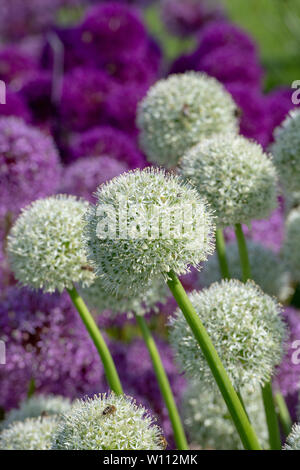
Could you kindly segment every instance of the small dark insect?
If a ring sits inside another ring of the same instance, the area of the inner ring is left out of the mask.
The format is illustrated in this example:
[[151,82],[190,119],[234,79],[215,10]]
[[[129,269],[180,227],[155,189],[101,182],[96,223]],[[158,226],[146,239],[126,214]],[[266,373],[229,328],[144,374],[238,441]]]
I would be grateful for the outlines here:
[[116,407],[113,405],[107,405],[103,411],[102,414],[104,416],[106,416],[114,414],[116,411]]
[[183,115],[188,116],[189,116],[189,105],[185,103],[182,108],[182,111]]
[[42,411],[41,416],[41,418],[48,417],[49,415],[50,414],[46,411]]
[[234,112],[235,117],[237,118],[241,118],[243,114],[242,109],[239,107],[237,107]]
[[168,443],[164,436],[162,435],[161,434],[160,439],[161,443],[164,450],[167,448],[168,444]]
[[85,265],[86,266],[81,266],[81,270],[90,271],[91,271],[92,273],[93,269],[91,266]]

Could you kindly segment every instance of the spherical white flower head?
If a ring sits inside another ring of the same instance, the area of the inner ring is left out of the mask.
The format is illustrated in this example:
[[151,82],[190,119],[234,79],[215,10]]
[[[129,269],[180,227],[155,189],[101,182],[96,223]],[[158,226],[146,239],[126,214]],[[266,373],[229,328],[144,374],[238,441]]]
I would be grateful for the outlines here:
[[140,130],[140,143],[149,160],[169,168],[175,166],[180,158],[187,149],[198,143],[200,139],[219,133],[230,132],[238,133],[237,108],[231,96],[217,80],[202,73],[192,72],[171,75],[166,79],[161,80],[151,87],[146,96],[140,103],[138,108],[137,123]]
[[167,287],[163,280],[155,280],[146,291],[140,292],[133,296],[131,295],[120,295],[108,294],[103,285],[103,282],[101,278],[96,278],[94,283],[88,287],[80,289],[83,297],[89,307],[95,309],[99,314],[108,309],[113,317],[126,312],[129,318],[135,314],[143,316],[151,311],[156,313],[159,312],[159,304],[163,304],[166,302],[168,293]]
[[8,251],[12,268],[18,281],[27,286],[37,289],[41,288],[46,292],[62,291],[66,288],[72,288],[74,282],[79,282],[86,285],[93,281],[94,275],[88,264],[82,244],[83,215],[88,207],[88,203],[71,196],[58,195],[36,201],[24,209],[14,225],[8,238]]
[[288,216],[286,220],[285,227],[285,237],[283,247],[283,256],[286,264],[289,270],[294,281],[300,281],[300,252],[299,248],[300,244],[300,206],[297,208],[292,210]]
[[[267,294],[272,295],[279,296],[286,283],[284,266],[277,254],[262,245],[251,240],[247,240],[247,245],[251,270],[251,276],[254,282]],[[199,275],[199,279],[201,287],[207,287],[216,282],[221,281],[222,277],[216,252],[204,265],[203,269]],[[232,278],[242,280],[242,276],[240,258],[237,243],[231,242],[226,245],[226,253],[230,274]]]
[[57,426],[57,417],[53,416],[27,419],[22,422],[15,422],[1,432],[0,437],[0,450],[50,450],[51,448],[52,436]]
[[[235,279],[214,284],[200,292],[195,291],[190,294],[190,300],[204,325],[234,386],[239,389],[246,384],[252,387],[265,384],[271,377],[275,366],[280,363],[283,352],[283,341],[285,337],[285,326],[281,316],[281,309],[277,302],[259,289],[253,282],[243,284]],[[171,342],[176,352],[177,359],[183,371],[193,378],[197,378],[209,389],[215,387],[215,382],[209,367],[200,348],[182,314],[179,308],[171,320]]]
[[201,196],[205,197],[215,212],[217,219],[216,223],[218,227],[231,226],[238,223],[248,224],[254,219],[266,218],[277,205],[277,181],[276,170],[271,160],[263,151],[261,146],[241,136],[225,135],[203,140],[186,152],[181,161],[180,173],[184,179],[192,184],[198,191]]
[[295,424],[293,427],[291,432],[287,438],[286,444],[284,445],[283,450],[300,450],[300,424]]
[[5,419],[1,424],[2,428],[6,427],[12,423],[18,421],[23,421],[28,418],[33,418],[45,415],[57,415],[69,411],[71,407],[71,403],[69,399],[58,395],[40,395],[36,396],[33,396],[27,400],[24,400],[20,405],[18,409],[13,409],[6,415]]
[[163,449],[161,429],[153,423],[153,419],[142,406],[137,406],[132,399],[128,397],[111,395],[107,396],[103,394],[87,400],[79,400],[75,402],[70,413],[63,415],[56,433],[53,438],[52,449],[79,450],[158,450]]
[[152,281],[162,276],[167,277],[167,273],[172,269],[178,274],[188,273],[189,265],[197,267],[201,261],[205,261],[213,249],[213,225],[210,213],[197,191],[182,183],[177,176],[167,174],[162,170],[149,168],[142,171],[138,170],[124,174],[112,180],[98,189],[96,206],[91,208],[86,215],[86,226],[84,232],[87,256],[94,268],[97,277],[101,278],[105,290],[124,296],[146,290]]
[[[198,381],[192,381],[188,386],[183,397],[183,413],[184,423],[192,443],[207,449],[228,450],[244,449],[240,439],[222,396],[219,390],[209,391]],[[243,388],[242,393],[244,403],[251,422],[256,432],[260,443],[263,447],[267,447],[268,443],[268,432],[266,424],[265,415],[260,388],[251,391],[247,388]]]
[[276,129],[274,133],[275,141],[271,148],[271,150],[274,156],[274,161],[278,171],[280,179],[287,193],[300,191],[300,110],[298,109],[291,112],[281,125],[281,126]]

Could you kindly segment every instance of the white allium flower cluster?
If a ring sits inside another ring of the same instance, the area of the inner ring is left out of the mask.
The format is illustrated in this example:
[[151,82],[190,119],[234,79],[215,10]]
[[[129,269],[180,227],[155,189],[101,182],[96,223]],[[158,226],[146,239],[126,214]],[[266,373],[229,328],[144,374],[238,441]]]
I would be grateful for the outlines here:
[[101,278],[96,278],[94,283],[88,287],[80,289],[83,297],[89,307],[95,309],[98,313],[102,313],[105,310],[109,310],[112,316],[115,316],[122,313],[127,313],[128,317],[132,317],[134,314],[143,316],[151,311],[155,312],[159,312],[159,304],[163,304],[167,301],[168,289],[163,279],[155,279],[153,282],[145,292],[142,291],[133,296],[131,295],[120,295],[108,294],[103,285],[103,282]]
[[16,422],[13,423],[2,431],[0,435],[0,450],[51,450],[52,436],[57,426],[58,420],[57,416],[48,416],[50,417],[29,418],[24,421]]
[[18,281],[27,286],[37,289],[41,288],[46,292],[62,291],[66,288],[72,288],[74,282],[79,282],[86,286],[94,280],[94,274],[88,265],[82,242],[83,215],[90,204],[73,196],[58,195],[43,199],[37,200],[24,209],[14,225],[8,238],[8,251],[12,268]]
[[291,432],[287,438],[286,444],[284,445],[283,450],[300,450],[300,425],[299,423],[294,425]]
[[57,415],[61,414],[70,410],[71,406],[71,402],[68,398],[57,395],[35,395],[28,399],[29,400],[24,400],[20,405],[18,409],[13,409],[6,414],[5,420],[1,424],[2,428],[6,427],[12,423],[18,421],[23,421],[28,418],[33,418],[38,417],[44,414],[49,415]]
[[221,228],[239,223],[249,224],[254,219],[266,218],[277,205],[277,176],[275,167],[269,156],[264,153],[262,147],[258,144],[248,140],[242,136],[228,134],[203,140],[184,154],[180,166],[180,173],[182,177],[196,188],[201,196],[205,197],[217,216],[216,225]]
[[285,237],[282,251],[284,260],[291,274],[292,279],[295,281],[300,281],[300,220],[300,206],[291,211],[288,216],[285,223]]
[[95,395],[93,399],[79,400],[75,402],[70,413],[63,415],[53,438],[52,449],[69,450],[158,450],[163,449],[162,433],[159,427],[155,425],[153,419],[142,406],[137,406],[131,398],[124,396],[108,395]]
[[[235,388],[239,389],[247,384],[254,388],[269,381],[276,365],[280,363],[283,353],[283,342],[285,338],[286,330],[285,325],[281,317],[281,308],[276,300],[265,294],[252,282],[242,283],[236,279],[214,284],[200,292],[194,291],[189,295],[190,300],[206,329]],[[174,318],[170,319],[171,329],[170,336],[172,345],[175,350],[177,359],[183,371],[191,377],[199,380],[210,389],[215,387],[215,381],[206,360],[181,311],[177,309]]]
[[187,149],[198,143],[200,139],[219,133],[232,132],[238,132],[237,108],[231,96],[217,80],[202,73],[194,72],[187,72],[183,74],[170,75],[167,79],[161,80],[151,87],[146,96],[140,103],[138,108],[137,123],[140,130],[140,144],[150,161],[169,168],[176,166],[179,159]]
[[[214,227],[210,212],[196,190],[181,182],[177,176],[168,174],[158,169],[148,168],[126,173],[110,181],[98,189],[96,207],[91,207],[86,216],[86,226],[84,232],[87,256],[95,271],[97,277],[101,278],[105,290],[119,296],[127,295],[146,290],[151,282],[162,275],[166,278],[169,271],[173,270],[178,274],[183,274],[189,271],[189,265],[197,267],[213,252],[213,237]],[[105,220],[105,226],[118,230],[99,234],[99,223],[101,227]]]
[[[258,243],[251,240],[247,240],[247,245],[251,270],[251,276],[253,280],[265,293],[279,297],[283,287],[286,283],[284,266],[278,255],[271,250]],[[216,282],[221,281],[222,277],[217,254],[214,253],[203,266],[203,268],[199,275],[199,282],[202,287],[207,287]],[[231,278],[242,280],[241,264],[238,247],[236,242],[231,242],[226,245],[226,254]]]
[[296,192],[300,192],[300,110],[298,109],[291,112],[283,122],[280,127],[277,128],[274,133],[275,141],[271,148],[271,150],[274,156],[274,161],[278,171],[280,179],[287,193]]
[[[192,443],[200,446],[205,449],[231,450],[244,449],[240,439],[223,398],[219,390],[209,391],[198,381],[192,381],[188,386],[183,397],[183,406],[182,408],[184,423]],[[265,413],[262,400],[260,387],[254,391],[244,387],[241,393],[246,409],[259,441],[265,449],[268,445],[268,430],[266,424]]]

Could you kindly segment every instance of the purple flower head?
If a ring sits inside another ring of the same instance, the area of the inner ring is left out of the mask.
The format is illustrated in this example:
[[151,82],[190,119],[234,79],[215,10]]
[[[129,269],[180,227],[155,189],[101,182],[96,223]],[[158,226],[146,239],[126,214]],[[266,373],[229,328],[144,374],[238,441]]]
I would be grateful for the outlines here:
[[100,70],[85,68],[75,68],[65,75],[63,86],[61,104],[61,116],[67,128],[76,131],[83,131],[93,126],[106,123],[107,121],[107,109],[109,97],[115,85],[110,77],[104,72]]
[[0,217],[4,217],[7,212],[17,213],[20,209],[34,200],[54,193],[59,183],[60,171],[59,161],[57,152],[51,137],[44,134],[39,130],[32,127],[26,124],[22,120],[12,117],[1,117],[0,122],[0,197],[1,202],[0,207]]
[[89,157],[78,160],[65,168],[62,175],[62,183],[59,192],[80,196],[93,203],[94,199],[93,195],[98,186],[126,171],[127,171],[128,167],[125,162],[122,162],[106,156],[101,156],[97,157]]
[[292,99],[293,90],[289,88],[281,87],[276,89],[269,93],[266,97],[266,105],[268,108],[272,122],[272,130],[279,126],[288,114],[290,110],[294,108],[296,104],[293,104]]
[[137,148],[133,140],[128,135],[121,131],[108,126],[100,126],[74,136],[71,143],[70,156],[70,161],[83,157],[103,155],[109,156],[126,164],[131,169],[145,166],[145,160]]
[[289,328],[289,336],[286,354],[277,370],[275,381],[275,385],[279,388],[284,395],[291,395],[296,392],[299,392],[300,388],[300,311],[288,306],[284,312],[284,317]]
[[54,109],[51,98],[52,78],[50,73],[46,71],[37,71],[31,75],[25,80],[20,92],[22,96],[26,102],[31,111],[33,116],[33,120],[38,123],[47,122],[51,117],[54,112]]
[[7,87],[6,90],[6,104],[0,104],[0,117],[9,116],[14,116],[22,119],[27,122],[30,122],[31,118],[30,112],[23,98],[18,94],[14,92]]
[[36,70],[36,64],[34,60],[15,46],[7,46],[7,47],[0,49],[0,79],[4,81],[7,84],[12,84],[17,89],[22,81],[32,70]]
[[143,54],[147,46],[147,34],[145,28],[136,11],[125,5],[112,1],[95,7],[89,10],[81,25],[81,40],[91,52],[91,56],[104,60],[111,59],[125,55],[137,54],[141,53]]
[[272,126],[272,118],[266,105],[265,97],[262,94],[257,88],[247,87],[242,83],[229,83],[226,87],[231,94],[240,109],[240,130],[241,134],[248,138],[256,140],[259,143],[265,148],[269,144]]
[[198,0],[162,0],[162,18],[168,29],[172,34],[185,36],[193,34],[203,27],[203,25],[209,21],[223,17],[221,8],[214,5],[211,6],[209,1],[205,0],[200,1]]

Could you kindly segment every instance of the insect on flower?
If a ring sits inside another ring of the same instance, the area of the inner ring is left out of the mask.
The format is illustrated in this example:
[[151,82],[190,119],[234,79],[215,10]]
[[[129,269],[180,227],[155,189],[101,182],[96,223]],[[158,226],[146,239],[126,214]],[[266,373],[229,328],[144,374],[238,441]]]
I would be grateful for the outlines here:
[[168,443],[164,436],[162,434],[160,437],[160,441],[164,450],[167,448],[168,444]]
[[104,409],[102,413],[103,416],[108,416],[114,414],[116,411],[116,407],[113,405],[107,405]]

